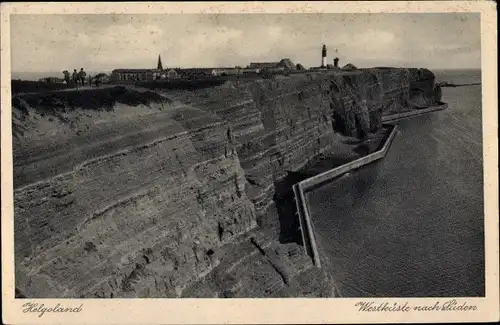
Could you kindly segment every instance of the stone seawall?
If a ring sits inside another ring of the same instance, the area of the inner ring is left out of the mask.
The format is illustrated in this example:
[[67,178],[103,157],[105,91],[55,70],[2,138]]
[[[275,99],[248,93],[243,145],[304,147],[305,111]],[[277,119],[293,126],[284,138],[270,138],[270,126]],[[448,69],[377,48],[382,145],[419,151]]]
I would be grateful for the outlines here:
[[314,226],[311,219],[305,196],[305,192],[310,191],[332,181],[339,176],[383,158],[386,154],[395,136],[397,127],[394,125],[388,125],[390,131],[379,150],[365,156],[311,177],[297,183],[293,187],[295,199],[300,225],[302,238],[302,242],[304,246],[304,251],[313,258],[316,267],[321,267],[321,257],[316,244]]
[[[16,288],[26,297],[177,297],[226,260],[238,259],[238,252],[221,254],[244,234],[262,228],[259,247],[273,246],[277,252],[286,252],[271,232],[264,231],[269,225],[261,220],[279,219],[273,211],[275,187],[289,172],[299,170],[314,156],[330,150],[345,137],[377,131],[382,125],[382,115],[417,108],[412,101],[436,102],[433,75],[425,69],[381,69],[300,74],[271,79],[246,81],[190,91],[162,89],[160,84],[151,90],[134,86],[105,88],[82,93],[64,91],[43,95],[32,94],[13,98]],[[311,263],[306,267],[291,267],[284,285],[307,291],[298,279],[313,268]],[[271,291],[258,292],[242,285],[239,290],[249,296],[269,296]],[[290,259],[277,253],[281,265]]]

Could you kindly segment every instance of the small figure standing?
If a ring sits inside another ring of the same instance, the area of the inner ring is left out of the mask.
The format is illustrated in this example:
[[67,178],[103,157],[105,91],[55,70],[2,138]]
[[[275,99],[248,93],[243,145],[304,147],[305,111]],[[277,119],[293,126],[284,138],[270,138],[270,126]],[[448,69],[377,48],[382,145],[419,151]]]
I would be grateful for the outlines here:
[[92,77],[93,76],[89,75],[88,80],[88,84],[91,88],[92,84]]
[[76,69],[74,69],[74,71],[72,75],[73,82],[75,87],[78,88],[78,74]]
[[67,85],[71,84],[70,83],[70,73],[66,70],[63,71],[64,76],[64,80]]
[[82,67],[79,73],[79,78],[81,82],[82,86],[82,88],[85,84],[86,77],[86,73],[83,69]]

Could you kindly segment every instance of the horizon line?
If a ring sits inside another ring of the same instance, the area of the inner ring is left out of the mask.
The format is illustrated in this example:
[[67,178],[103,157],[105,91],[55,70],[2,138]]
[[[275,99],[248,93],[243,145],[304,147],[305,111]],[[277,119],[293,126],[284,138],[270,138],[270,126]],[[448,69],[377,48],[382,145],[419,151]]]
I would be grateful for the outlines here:
[[[359,67],[359,69],[366,69],[383,67],[408,69],[413,68],[417,68],[433,70],[482,70],[482,67],[445,68],[431,68],[423,66],[421,67],[404,67],[398,66],[380,65],[375,66],[365,67]],[[214,68],[212,69],[231,68],[238,68],[235,66],[199,66],[195,67],[167,67],[162,70],[175,69],[209,69]],[[108,71],[110,72],[114,70],[126,69],[130,69],[134,70],[135,69],[156,70],[156,68],[113,68],[109,69],[87,69],[87,71]],[[44,71],[11,71],[11,74],[18,73],[49,73],[60,72],[55,70],[46,70]],[[246,66],[244,67],[238,67],[244,69],[248,67]],[[62,69],[61,74],[63,70]]]

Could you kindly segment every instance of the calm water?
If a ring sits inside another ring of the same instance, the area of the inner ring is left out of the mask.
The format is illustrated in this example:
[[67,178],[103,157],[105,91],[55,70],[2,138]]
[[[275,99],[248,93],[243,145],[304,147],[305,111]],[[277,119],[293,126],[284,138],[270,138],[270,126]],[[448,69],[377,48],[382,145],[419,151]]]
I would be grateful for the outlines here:
[[[398,122],[399,131],[386,157],[382,160],[345,176],[308,194],[308,200],[319,245],[329,260],[327,265],[336,280],[342,295],[347,297],[364,296],[392,297],[415,296],[484,296],[484,250],[482,148],[481,117],[481,86],[465,87],[443,89],[443,100],[450,105],[447,110]],[[481,82],[479,71],[437,71],[437,80],[459,83]]]

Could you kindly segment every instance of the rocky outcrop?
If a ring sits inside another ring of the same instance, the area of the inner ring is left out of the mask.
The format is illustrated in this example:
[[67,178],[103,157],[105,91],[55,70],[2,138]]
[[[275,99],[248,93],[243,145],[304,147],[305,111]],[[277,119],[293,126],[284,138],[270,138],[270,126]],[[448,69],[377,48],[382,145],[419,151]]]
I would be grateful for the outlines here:
[[[225,83],[219,86],[193,90],[173,89],[156,84],[148,85],[155,89],[112,87],[91,91],[84,96],[62,91],[49,96],[33,94],[13,98],[16,288],[26,297],[167,297],[207,295],[257,296],[292,295],[313,284],[302,279],[313,267],[299,247],[283,246],[270,232],[255,241],[255,236],[241,241],[241,236],[276,224],[259,222],[264,215],[269,220],[279,220],[272,207],[277,185],[291,171],[299,170],[315,156],[328,151],[345,136],[362,135],[380,129],[382,115],[414,108],[411,101],[423,99],[428,104],[435,101],[433,73],[415,69],[380,69],[293,74],[272,79]],[[228,249],[237,241],[262,258],[277,280],[275,289],[258,291],[259,281],[266,281],[266,274],[251,287],[233,284],[228,287],[214,284],[203,287],[197,284],[204,276],[216,282],[217,274],[230,274],[242,278],[251,276],[245,263],[237,262],[239,251]],[[324,283],[330,282],[323,274]],[[265,247],[273,248],[267,254]],[[222,258],[220,252],[229,252]]]

